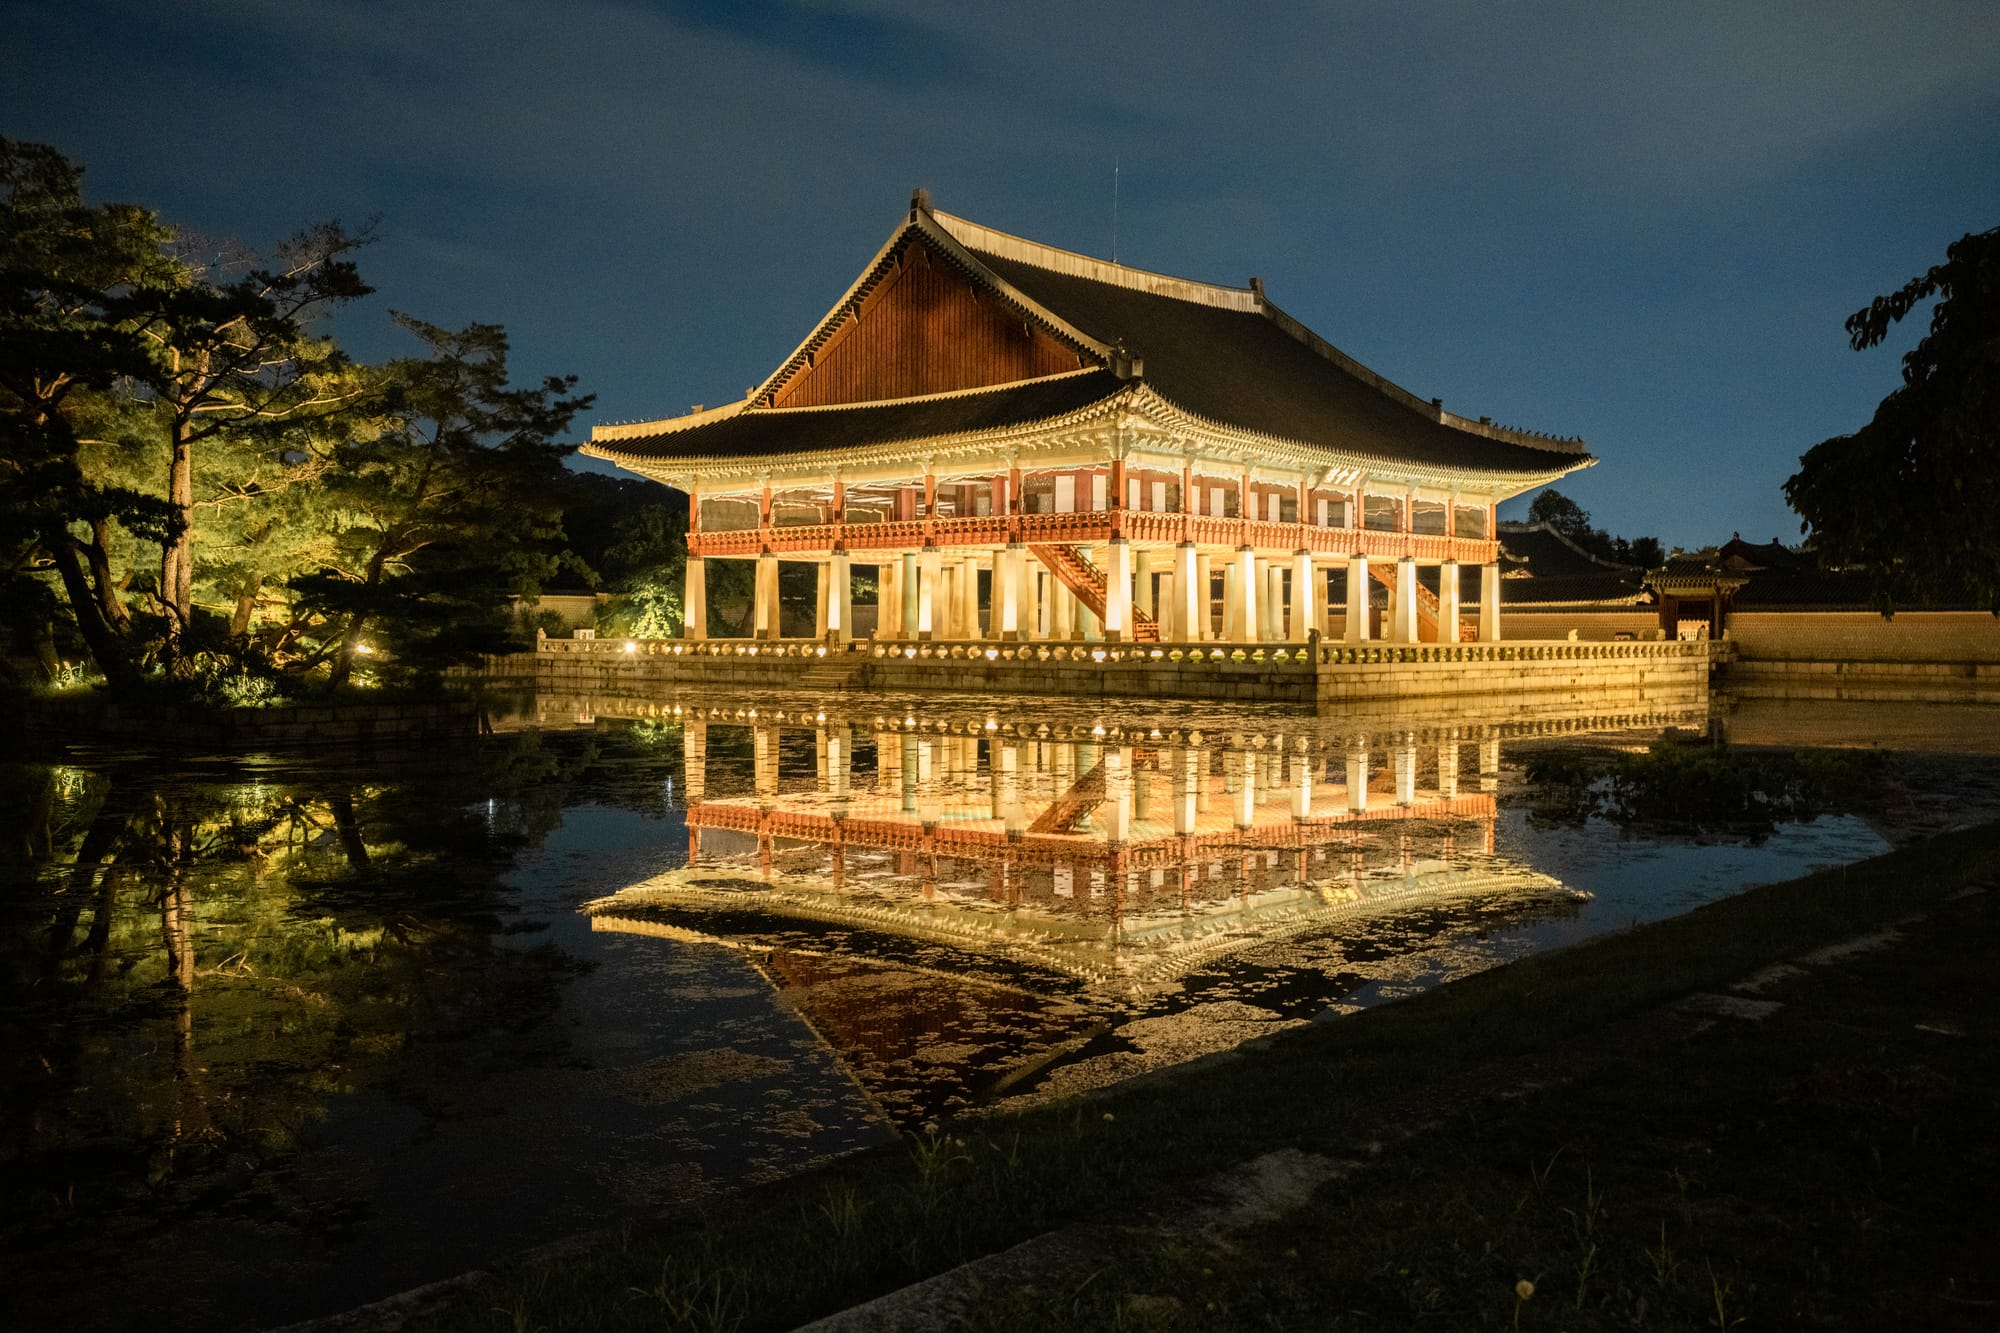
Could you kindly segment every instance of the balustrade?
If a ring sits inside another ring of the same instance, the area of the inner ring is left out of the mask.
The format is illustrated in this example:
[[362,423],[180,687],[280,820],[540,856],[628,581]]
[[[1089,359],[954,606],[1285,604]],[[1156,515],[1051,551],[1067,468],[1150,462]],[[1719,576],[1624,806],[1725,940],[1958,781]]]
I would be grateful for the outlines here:
[[[838,544],[853,552],[913,549],[930,540],[935,546],[991,548],[1014,540],[1036,544],[1092,544],[1113,536],[1113,514],[1105,510],[1056,513],[949,517],[857,523],[825,523],[695,532],[688,537],[691,554],[750,558],[767,549],[780,554],[828,553]],[[1167,544],[1190,540],[1201,546],[1234,549],[1244,545],[1289,554],[1300,549],[1328,557],[1361,553],[1378,558],[1486,564],[1498,558],[1497,540],[1446,535],[1330,527],[1312,524],[1127,510],[1119,516],[1123,532],[1129,540]]]
[[978,661],[1035,665],[1050,662],[1088,664],[1109,668],[1170,664],[1219,667],[1282,667],[1412,665],[1460,665],[1554,661],[1675,660],[1708,656],[1713,644],[1693,641],[1628,642],[1504,641],[1497,643],[1342,644],[1322,642],[1238,645],[1205,643],[1146,644],[1080,643],[998,644],[984,640],[910,642],[863,640],[840,646],[809,639],[757,641],[725,640],[546,639],[539,644],[541,653],[575,653],[618,660],[644,657],[842,659],[852,656],[885,661]]

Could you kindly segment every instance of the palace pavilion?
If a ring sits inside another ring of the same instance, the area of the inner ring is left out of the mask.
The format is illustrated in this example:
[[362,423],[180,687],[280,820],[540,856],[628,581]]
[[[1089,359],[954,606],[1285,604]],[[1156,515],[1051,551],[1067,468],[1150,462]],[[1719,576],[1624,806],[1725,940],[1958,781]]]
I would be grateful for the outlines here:
[[708,638],[708,562],[755,561],[753,636],[780,638],[779,562],[809,562],[819,569],[814,638],[841,644],[856,635],[856,577],[874,571],[873,636],[886,640],[1298,643],[1312,638],[1403,643],[1499,638],[1498,503],[1594,463],[1581,442],[1464,418],[1398,387],[1345,355],[1274,305],[1255,278],[1244,289],[1168,277],[1046,246],[934,210],[920,190],[901,224],[802,344],[742,401],[672,419],[595,427],[585,452],[687,492],[691,498],[685,637]]

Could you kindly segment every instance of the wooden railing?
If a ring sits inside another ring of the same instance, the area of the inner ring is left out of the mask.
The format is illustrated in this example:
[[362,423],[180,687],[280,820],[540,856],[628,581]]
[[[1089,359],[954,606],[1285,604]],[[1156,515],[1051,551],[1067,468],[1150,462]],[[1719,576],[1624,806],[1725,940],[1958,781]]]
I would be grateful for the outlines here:
[[698,556],[755,557],[767,549],[777,554],[832,552],[837,546],[851,552],[912,550],[929,541],[938,547],[991,549],[1008,543],[1080,545],[1105,542],[1121,529],[1127,539],[1152,544],[1193,542],[1201,546],[1233,549],[1243,546],[1286,553],[1302,550],[1331,558],[1360,553],[1376,559],[1412,558],[1428,562],[1490,563],[1497,559],[1498,541],[1484,539],[1146,511],[1126,510],[1115,516],[1109,511],[955,517],[868,523],[831,523],[730,530],[702,530],[689,534],[689,551]]

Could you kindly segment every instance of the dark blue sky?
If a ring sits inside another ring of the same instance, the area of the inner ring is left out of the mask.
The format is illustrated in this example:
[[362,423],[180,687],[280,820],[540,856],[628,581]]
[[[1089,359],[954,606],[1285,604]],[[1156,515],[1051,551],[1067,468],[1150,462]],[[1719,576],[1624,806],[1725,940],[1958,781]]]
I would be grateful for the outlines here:
[[381,239],[363,258],[378,295],[340,324],[359,355],[403,351],[386,325],[391,306],[440,323],[500,321],[514,334],[516,374],[577,373],[604,420],[654,417],[735,398],[789,352],[896,224],[915,184],[947,211],[1095,255],[1111,251],[1113,162],[1120,165],[1117,253],[1122,262],[1216,282],[1262,277],[1275,301],[1376,370],[1462,413],[1586,438],[1602,463],[1564,487],[1607,528],[1685,543],[1798,534],[1778,488],[1813,442],[1860,426],[1897,377],[1899,351],[1848,351],[1844,316],[1939,260],[1951,239],[2000,223],[2000,5],[1989,3],[1382,4],[1369,6],[837,3],[215,0],[199,5],[1,0],[0,134],[52,142],[87,166],[92,197],[143,202],[190,228],[262,244],[315,219],[382,216]]

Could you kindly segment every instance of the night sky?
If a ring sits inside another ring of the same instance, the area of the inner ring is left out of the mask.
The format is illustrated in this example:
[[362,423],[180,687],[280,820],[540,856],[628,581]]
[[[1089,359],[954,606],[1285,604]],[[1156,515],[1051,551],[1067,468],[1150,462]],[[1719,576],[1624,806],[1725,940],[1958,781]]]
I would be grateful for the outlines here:
[[52,143],[87,167],[90,197],[146,203],[190,230],[264,245],[312,220],[382,218],[362,267],[379,294],[337,325],[357,356],[408,352],[386,320],[392,307],[444,324],[497,320],[513,333],[517,377],[574,372],[599,400],[588,421],[657,417],[736,399],[788,354],[898,223],[917,184],[944,210],[1087,254],[1110,255],[1117,166],[1116,258],[1136,266],[1236,285],[1260,275],[1274,301],[1377,371],[1461,414],[1586,438],[1601,464],[1563,486],[1611,531],[1683,543],[1798,536],[1778,489],[1806,447],[1860,425],[1896,380],[1901,350],[1849,351],[1843,318],[1941,259],[1950,240],[2000,223],[2000,3],[1886,3],[1206,5],[532,3],[527,1],[0,3],[0,134]]

